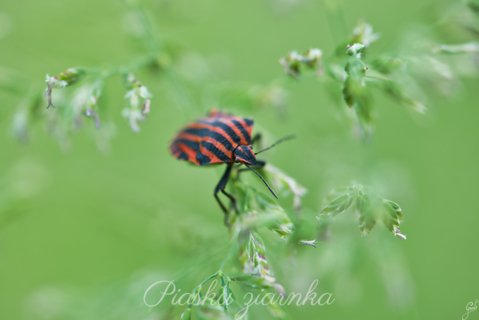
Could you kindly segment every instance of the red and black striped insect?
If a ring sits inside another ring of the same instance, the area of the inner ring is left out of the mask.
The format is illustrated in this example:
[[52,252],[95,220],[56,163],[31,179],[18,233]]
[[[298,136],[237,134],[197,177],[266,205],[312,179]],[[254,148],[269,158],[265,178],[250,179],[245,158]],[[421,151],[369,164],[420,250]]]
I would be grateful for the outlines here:
[[177,135],[170,146],[170,151],[176,158],[187,161],[199,166],[219,164],[226,164],[226,170],[214,190],[214,196],[225,215],[225,221],[227,221],[228,211],[226,207],[220,199],[218,195],[219,192],[223,193],[231,202],[233,208],[237,211],[236,198],[225,190],[227,184],[231,174],[234,164],[239,163],[245,165],[247,169],[253,171],[265,184],[274,197],[278,198],[264,179],[254,168],[261,168],[266,164],[265,161],[256,159],[256,155],[271,148],[277,144],[292,137],[290,136],[284,138],[269,147],[258,152],[254,153],[251,145],[260,139],[260,135],[256,135],[252,138],[253,125],[254,123],[252,119],[238,117],[213,110],[208,116],[190,124],[183,128]]

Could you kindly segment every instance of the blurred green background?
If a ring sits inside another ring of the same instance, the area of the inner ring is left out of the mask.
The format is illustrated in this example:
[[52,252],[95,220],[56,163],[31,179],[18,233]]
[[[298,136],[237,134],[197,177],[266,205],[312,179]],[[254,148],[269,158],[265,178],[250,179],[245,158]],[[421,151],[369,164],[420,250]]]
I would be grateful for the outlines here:
[[[148,284],[160,279],[174,279],[180,270],[192,270],[200,279],[217,270],[214,262],[222,259],[227,233],[211,191],[222,173],[220,168],[197,168],[174,159],[167,150],[170,140],[183,124],[203,115],[210,107],[211,100],[198,98],[206,82],[179,91],[177,100],[168,97],[175,84],[145,74],[142,79],[154,95],[152,111],[139,134],[133,134],[119,114],[124,104],[123,93],[114,79],[105,103],[116,124],[116,133],[109,152],[99,152],[91,136],[81,131],[72,135],[71,147],[64,151],[38,124],[26,145],[15,141],[10,134],[11,119],[20,97],[0,92],[0,198],[5,210],[0,227],[0,319],[154,319],[154,312],[142,305],[142,293]],[[271,139],[294,131],[299,138],[264,155],[267,160],[285,171],[309,189],[303,204],[311,218],[318,210],[322,199],[330,188],[345,185],[352,180],[379,185],[384,195],[400,203],[406,215],[402,230],[409,238],[402,242],[390,236],[374,237],[388,231],[378,227],[370,238],[362,238],[355,227],[349,228],[351,244],[368,246],[374,239],[385,242],[384,253],[392,245],[408,288],[395,303],[390,301],[374,259],[358,251],[347,277],[340,272],[329,274],[326,283],[343,280],[343,292],[336,292],[336,303],[329,307],[288,308],[289,319],[460,319],[467,303],[479,298],[479,208],[477,201],[479,174],[478,80],[467,80],[452,99],[432,99],[429,112],[421,118],[413,117],[403,108],[380,96],[376,98],[378,116],[374,138],[366,144],[355,139],[347,122],[323,86],[310,76],[298,81],[287,81],[289,97],[286,113],[282,117],[267,109],[254,110],[233,106],[232,112],[255,118],[256,130],[266,132]],[[382,35],[378,48],[393,47],[418,25],[430,25],[430,17],[439,4],[435,1],[315,1],[311,0],[185,1],[145,1],[148,13],[158,26],[159,37],[180,43],[184,49],[208,61],[217,83],[264,84],[284,76],[277,59],[293,49],[302,50],[315,46],[331,52],[361,18],[369,22]],[[125,30],[127,9],[120,1],[0,0],[0,65],[24,75],[25,86],[42,85],[46,73],[55,74],[68,67],[120,65],[138,53]],[[321,244],[317,249],[304,250],[282,263],[291,264],[291,269],[278,277],[290,285],[318,278],[322,281],[320,254],[329,244]],[[338,246],[337,256],[352,248]],[[470,319],[479,319],[479,311],[470,315]],[[184,290],[191,289],[195,282],[185,284]],[[210,263],[197,263],[210,256]],[[10,196],[17,199],[7,206]]]

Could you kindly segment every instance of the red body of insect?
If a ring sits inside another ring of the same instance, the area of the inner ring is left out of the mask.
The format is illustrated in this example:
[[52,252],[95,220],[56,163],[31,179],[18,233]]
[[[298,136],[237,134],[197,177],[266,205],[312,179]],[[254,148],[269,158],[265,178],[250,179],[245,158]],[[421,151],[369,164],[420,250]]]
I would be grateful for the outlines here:
[[172,153],[177,159],[186,160],[196,165],[202,166],[215,164],[240,162],[250,165],[256,165],[256,158],[250,146],[252,142],[251,135],[253,128],[253,120],[238,117],[218,112],[214,110],[209,113],[208,117],[202,118],[190,124],[181,130],[175,138],[170,147]]
[[[252,169],[264,166],[265,162],[257,159],[251,145],[256,139],[251,137],[253,126],[253,120],[230,115],[213,110],[207,117],[198,120],[188,125],[181,130],[174,139],[170,147],[171,153],[177,158],[181,160],[186,160],[195,165],[202,166],[225,163],[227,167],[225,172],[216,187],[214,193],[215,197],[223,211],[227,216],[228,211],[217,195],[220,191],[231,200],[234,209],[236,209],[236,199],[224,189],[229,179],[234,163],[240,163],[245,165],[259,175],[257,172]],[[260,175],[260,177],[276,198],[276,196],[266,183]]]

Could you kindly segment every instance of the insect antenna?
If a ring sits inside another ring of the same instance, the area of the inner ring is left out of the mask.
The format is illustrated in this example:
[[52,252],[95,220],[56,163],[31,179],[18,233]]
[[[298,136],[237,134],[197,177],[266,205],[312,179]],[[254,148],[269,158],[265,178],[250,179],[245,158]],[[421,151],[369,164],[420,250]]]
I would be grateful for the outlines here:
[[256,156],[258,154],[264,152],[274,147],[283,142],[294,139],[296,137],[295,134],[291,134],[281,138],[277,141],[268,147],[265,148],[255,153]]
[[268,189],[277,200],[278,198],[278,197],[275,193],[271,188],[264,178],[262,177],[260,173],[255,170],[251,167],[247,165],[246,164],[247,169],[251,170],[253,172],[261,179]]

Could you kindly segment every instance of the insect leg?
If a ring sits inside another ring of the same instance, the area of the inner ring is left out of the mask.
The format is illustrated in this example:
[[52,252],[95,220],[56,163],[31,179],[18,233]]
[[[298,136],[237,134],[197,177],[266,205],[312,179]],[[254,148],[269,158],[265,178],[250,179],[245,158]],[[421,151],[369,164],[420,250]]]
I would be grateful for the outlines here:
[[225,215],[224,220],[226,225],[229,226],[229,212],[226,207],[222,202],[219,197],[218,194],[220,191],[228,197],[231,201],[235,209],[236,209],[236,199],[231,195],[224,190],[230,177],[233,166],[233,164],[228,164],[226,169],[224,173],[214,190],[214,196],[221,208]]
[[218,192],[220,191],[216,191],[216,188],[215,191],[214,196],[218,203],[225,215],[226,217],[228,214],[228,212],[226,208],[222,202],[221,201],[218,195]]
[[261,145],[262,137],[261,133],[257,133],[252,137],[251,141],[251,145],[258,144],[259,149],[261,149]]
[[230,199],[233,208],[238,214],[237,202],[234,196],[229,193],[224,189],[222,189],[221,192]]
[[[255,164],[249,166],[255,169],[261,169],[266,165],[266,161],[262,160],[257,160]],[[238,177],[240,172],[249,171],[249,169],[247,168],[241,168],[237,170],[238,173]]]

